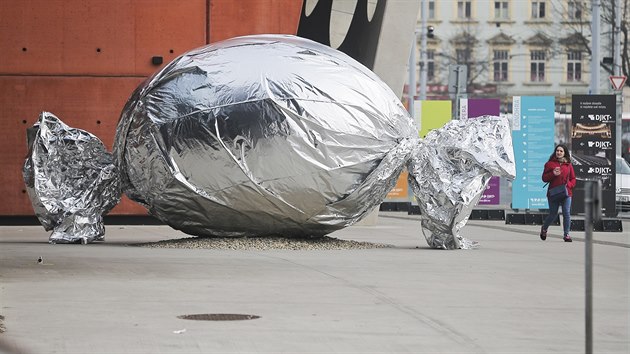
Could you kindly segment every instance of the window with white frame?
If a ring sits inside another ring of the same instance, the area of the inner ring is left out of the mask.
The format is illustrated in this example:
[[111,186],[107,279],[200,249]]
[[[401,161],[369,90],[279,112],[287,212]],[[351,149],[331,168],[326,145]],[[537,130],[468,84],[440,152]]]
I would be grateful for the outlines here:
[[577,1],[569,0],[567,4],[567,17],[571,20],[577,20],[581,19],[582,15],[582,5],[581,1]]
[[546,16],[546,1],[542,1],[534,0],[531,4],[532,13],[531,14],[532,19],[544,19]]
[[582,73],[582,53],[579,51],[569,51],[567,54],[567,82],[580,82]]
[[495,82],[504,82],[508,81],[508,67],[509,55],[507,50],[493,50],[493,76]]
[[545,82],[545,72],[546,54],[544,50],[531,50],[530,55],[530,62],[531,60],[530,69],[530,73],[531,77],[530,78],[531,82]]
[[435,1],[431,0],[429,0],[427,6],[428,4],[428,14],[427,18],[430,20],[435,20],[436,18],[436,12],[435,5]]
[[509,2],[504,0],[505,1],[494,1],[494,19],[497,20],[505,20],[509,19]]
[[427,81],[433,81],[435,78],[435,50],[431,49],[427,49]]
[[460,19],[471,19],[472,17],[472,1],[457,1],[457,18]]

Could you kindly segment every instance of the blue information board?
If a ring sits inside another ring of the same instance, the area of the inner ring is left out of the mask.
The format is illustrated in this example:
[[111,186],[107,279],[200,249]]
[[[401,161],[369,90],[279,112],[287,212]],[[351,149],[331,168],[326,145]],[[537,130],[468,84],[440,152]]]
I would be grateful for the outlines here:
[[546,190],[543,186],[542,177],[543,168],[554,148],[554,133],[555,121],[554,117],[555,101],[554,96],[514,96],[513,102],[512,138],[516,163],[516,177],[512,185],[512,209],[548,209],[548,203],[546,197]]

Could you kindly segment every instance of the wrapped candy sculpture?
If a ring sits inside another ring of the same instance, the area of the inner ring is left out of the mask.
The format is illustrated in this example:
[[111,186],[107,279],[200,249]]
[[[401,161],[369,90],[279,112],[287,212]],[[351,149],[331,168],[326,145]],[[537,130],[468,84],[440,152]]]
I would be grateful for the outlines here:
[[[117,203],[118,186],[132,199],[144,205],[151,214],[176,229],[198,236],[321,236],[357,222],[382,202],[405,166],[410,173],[410,181],[421,207],[425,236],[431,247],[451,249],[471,246],[458,234],[492,174],[514,178],[514,161],[509,126],[503,118],[495,117],[449,124],[429,135],[424,142],[418,138],[418,129],[395,94],[372,72],[345,54],[307,39],[283,35],[259,35],[233,38],[190,51],[171,62],[137,88],[124,108],[117,128],[113,156],[115,183],[100,177],[97,187],[91,183],[79,183],[70,188],[71,193],[107,190],[112,193],[94,193],[63,211],[67,215],[92,214],[99,217],[110,208],[112,195]],[[29,157],[25,166],[25,183],[32,186],[31,167],[48,158],[38,152]],[[39,220],[46,220],[52,211],[40,208],[38,199],[32,199]],[[89,161],[78,160],[74,165],[92,172]],[[74,223],[74,231],[80,235],[85,224]],[[33,188],[48,188],[41,182]]]

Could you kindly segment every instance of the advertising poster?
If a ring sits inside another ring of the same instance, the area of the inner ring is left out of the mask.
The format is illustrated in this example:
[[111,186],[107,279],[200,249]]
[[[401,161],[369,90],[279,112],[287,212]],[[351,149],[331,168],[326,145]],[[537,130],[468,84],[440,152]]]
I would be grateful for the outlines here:
[[[500,116],[500,99],[460,99],[460,119],[463,119],[479,117],[485,115]],[[488,183],[484,192],[478,203],[480,205],[496,205],[500,204],[500,177],[492,177]]]
[[424,138],[429,131],[435,129],[440,128],[452,119],[452,104],[450,100],[425,100],[421,101],[417,101],[416,107],[418,108],[419,114],[415,117],[418,124],[420,138]]
[[601,180],[603,201],[602,208],[602,213],[608,216],[615,216],[615,178],[616,168],[615,163],[616,141],[615,129],[616,125],[616,95],[572,95],[571,153],[572,161],[578,182],[573,194],[572,207],[572,213],[582,213],[584,209],[584,180]]
[[512,185],[512,209],[549,209],[546,195],[546,189],[542,180],[542,174],[544,166],[553,151],[555,136],[554,132],[555,124],[554,114],[555,108],[555,98],[551,96],[513,96],[512,136],[516,166],[516,177]]
[[406,169],[401,172],[401,173],[397,181],[395,186],[390,191],[387,195],[386,198],[387,201],[403,201],[408,202],[409,192],[408,182],[407,177],[408,179],[408,173]]

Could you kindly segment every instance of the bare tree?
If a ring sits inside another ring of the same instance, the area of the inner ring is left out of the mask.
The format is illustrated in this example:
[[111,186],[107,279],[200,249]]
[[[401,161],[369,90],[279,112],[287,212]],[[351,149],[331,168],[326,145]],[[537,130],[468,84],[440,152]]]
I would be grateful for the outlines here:
[[[591,56],[592,52],[591,43],[592,38],[591,29],[591,2],[579,0],[552,0],[551,4],[554,17],[561,19],[553,32],[564,34],[562,38],[557,38],[559,45],[557,54],[564,54],[571,50],[578,50]],[[614,42],[619,40],[621,56],[621,74],[628,76],[630,72],[629,40],[628,36],[630,17],[630,0],[600,0],[601,8],[601,34],[604,40],[604,58],[613,58]],[[617,6],[616,1],[621,1],[621,24],[618,39],[614,29]],[[599,65],[607,74],[614,75],[614,69],[610,60],[602,60]],[[625,83],[630,86],[630,81]]]
[[[617,40],[620,44],[621,62],[621,72],[627,76],[630,72],[630,58],[628,54],[629,48],[628,30],[629,13],[630,9],[629,8],[630,0],[607,0],[602,2],[602,23],[608,31],[607,34],[610,38],[611,45],[610,48],[610,57],[613,57],[613,45]],[[617,6],[616,1],[621,1],[621,24],[618,39],[614,29]],[[604,69],[610,74],[614,74],[614,69],[611,64]]]
[[447,40],[448,45],[441,45],[442,51],[435,54],[440,60],[440,66],[444,68],[454,65],[465,65],[467,68],[467,86],[470,92],[487,80],[486,76],[491,63],[487,53],[474,50],[479,48],[479,37],[478,28],[474,25],[467,23],[458,26],[453,36]]

